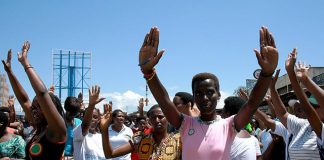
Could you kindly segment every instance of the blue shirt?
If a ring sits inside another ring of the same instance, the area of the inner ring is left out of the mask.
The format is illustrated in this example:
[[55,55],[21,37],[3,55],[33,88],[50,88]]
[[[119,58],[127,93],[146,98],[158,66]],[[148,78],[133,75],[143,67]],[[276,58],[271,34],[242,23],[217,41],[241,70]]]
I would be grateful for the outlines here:
[[80,119],[76,118],[74,118],[74,125],[68,125],[67,128],[67,139],[64,152],[64,156],[73,156],[73,129],[80,125],[83,122]]

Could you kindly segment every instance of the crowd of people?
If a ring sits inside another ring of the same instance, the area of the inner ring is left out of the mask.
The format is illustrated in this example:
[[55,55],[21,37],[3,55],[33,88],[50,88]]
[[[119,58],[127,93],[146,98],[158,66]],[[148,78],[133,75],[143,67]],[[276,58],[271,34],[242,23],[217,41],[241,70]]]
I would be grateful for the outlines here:
[[[222,160],[245,160],[262,159],[266,160],[279,159],[324,159],[324,133],[323,129],[324,115],[324,90],[314,83],[308,75],[309,66],[301,62],[296,63],[297,55],[297,49],[292,50],[285,62],[285,67],[293,89],[296,99],[291,99],[288,104],[293,109],[289,113],[275,87],[280,71],[277,67],[278,63],[278,52],[273,36],[265,26],[260,28],[260,50],[254,50],[261,72],[257,82],[249,94],[240,89],[238,95],[227,97],[224,101],[224,106],[217,105],[221,96],[219,78],[211,73],[198,73],[192,77],[192,94],[185,92],[177,92],[172,100],[158,77],[155,67],[163,56],[164,50],[158,51],[159,39],[159,31],[158,27],[152,27],[145,37],[139,52],[139,67],[157,103],[151,107],[148,111],[144,111],[144,98],[139,99],[137,112],[129,114],[119,109],[112,110],[113,106],[112,102],[103,106],[103,114],[96,105],[105,99],[100,95],[100,86],[96,85],[89,89],[89,105],[84,106],[82,93],[77,97],[67,97],[62,107],[60,99],[55,95],[55,91],[46,87],[35,71],[27,57],[30,45],[28,41],[24,42],[21,53],[18,53],[18,60],[24,69],[36,96],[31,100],[15,75],[11,66],[12,52],[8,51],[7,60],[2,61],[14,93],[25,114],[25,119],[17,119],[14,107],[15,97],[9,96],[8,105],[0,107],[0,160],[14,159],[47,160],[73,159],[78,160],[101,160],[105,159],[126,160],[168,159],[203,160],[213,159]],[[264,100],[270,109],[267,113],[258,108]],[[301,84],[311,93],[311,97],[307,96]]]

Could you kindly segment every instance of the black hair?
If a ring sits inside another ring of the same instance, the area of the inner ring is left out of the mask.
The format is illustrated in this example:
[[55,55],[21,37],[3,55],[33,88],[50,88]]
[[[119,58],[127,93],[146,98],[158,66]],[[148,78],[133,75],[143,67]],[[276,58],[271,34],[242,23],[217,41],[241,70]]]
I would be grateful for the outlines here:
[[81,103],[78,99],[78,98],[70,96],[68,97],[67,97],[64,103],[64,107],[65,111],[72,112],[72,113],[76,113],[76,114],[80,112],[81,104]]
[[224,101],[224,112],[228,112],[231,115],[237,114],[241,108],[241,107],[247,102],[240,97],[234,96],[229,96],[231,97],[227,97]]
[[10,109],[7,107],[0,107],[0,110],[1,112],[10,113]]
[[179,92],[174,95],[180,97],[180,98],[183,102],[184,104],[188,104],[190,101],[192,106],[194,105],[194,100],[193,96],[189,93],[185,92]]
[[136,123],[138,123],[142,120],[146,121],[146,117],[142,116],[136,118]]
[[192,79],[192,91],[194,95],[194,86],[196,82],[201,81],[208,79],[210,79],[214,81],[215,83],[215,87],[217,94],[218,92],[219,97],[221,96],[220,91],[219,81],[217,77],[214,74],[205,72],[206,73],[199,73],[195,75]]
[[[61,102],[59,98],[51,92],[48,92],[49,96],[50,94],[51,99],[55,106],[58,112],[65,121],[65,116],[63,108],[61,104]],[[34,107],[39,107],[40,109],[40,106],[37,100],[37,99],[36,95],[33,100],[32,106],[33,105],[37,105]]]
[[64,112],[61,102],[61,100],[55,95],[51,92],[49,92],[49,94],[53,102],[56,107],[56,108],[59,113],[63,118],[64,119],[65,119],[64,116],[65,115]]
[[0,111],[0,125],[1,123],[0,130],[0,137],[2,137],[5,132],[7,125],[8,127],[9,122],[8,118],[6,114],[4,112]]
[[150,116],[152,112],[152,110],[157,109],[155,108],[159,108],[161,107],[157,104],[153,105],[147,112],[147,117],[151,117]]
[[116,117],[119,112],[124,113],[123,111],[119,109],[115,109],[112,114],[112,117]]

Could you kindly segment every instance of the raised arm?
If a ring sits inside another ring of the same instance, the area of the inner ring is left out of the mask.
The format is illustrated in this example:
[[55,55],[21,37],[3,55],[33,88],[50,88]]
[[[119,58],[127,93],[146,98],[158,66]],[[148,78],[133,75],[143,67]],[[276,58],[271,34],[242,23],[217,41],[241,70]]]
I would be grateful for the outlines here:
[[8,107],[10,111],[10,116],[9,114],[10,118],[10,123],[14,123],[16,120],[16,114],[14,104],[14,100],[15,100],[14,96],[9,96],[8,103]]
[[99,103],[106,98],[101,98],[99,97],[100,91],[100,87],[96,85],[91,87],[93,88],[89,89],[89,103],[88,108],[87,108],[81,125],[82,131],[83,136],[86,136],[88,134],[93,115],[93,110],[95,109],[95,105]]
[[278,62],[278,54],[272,34],[264,27],[262,27],[260,31],[260,45],[261,51],[253,50],[255,51],[258,62],[262,70],[256,84],[252,90],[249,98],[247,102],[241,109],[237,115],[235,116],[234,121],[236,129],[239,130],[245,126],[250,120],[252,116],[253,116],[259,105],[262,102],[263,98],[267,91],[272,78],[272,74],[273,74],[277,66]]
[[270,118],[264,113],[260,110],[258,108],[255,114],[256,117],[263,122],[266,127],[272,129],[270,130],[274,131],[276,126],[275,121]]
[[66,138],[66,128],[64,120],[59,113],[48,92],[48,91],[42,81],[33,68],[30,64],[28,59],[27,58],[27,53],[30,47],[30,44],[27,40],[23,45],[21,54],[18,53],[18,59],[24,68],[26,73],[33,88],[36,94],[37,100],[39,104],[43,114],[48,124],[47,131],[48,138],[53,142],[61,142],[65,140]]
[[2,60],[2,62],[4,66],[5,71],[6,71],[11,85],[15,95],[17,97],[18,101],[23,109],[27,118],[27,120],[32,121],[32,117],[30,112],[31,102],[26,92],[14,74],[11,68],[12,50],[11,52],[11,48],[8,52],[7,59],[6,61]]
[[175,128],[179,128],[181,124],[181,120],[180,113],[176,108],[176,106],[172,103],[166,90],[160,81],[154,68],[154,66],[158,63],[164,52],[164,50],[158,52],[159,38],[159,31],[157,27],[153,27],[152,29],[151,27],[150,33],[147,33],[144,40],[143,44],[140,50],[139,57],[139,66],[140,66],[148,85],[154,97],[158,103],[167,119]]
[[103,104],[105,105],[103,106],[107,108],[107,112],[101,117],[100,124],[100,129],[102,132],[102,141],[103,149],[105,156],[107,159],[121,156],[132,152],[134,147],[133,146],[131,142],[125,144],[119,147],[114,150],[110,142],[109,137],[109,133],[108,128],[112,121],[112,106],[107,104]]
[[315,98],[319,104],[320,107],[324,107],[324,90],[317,85],[308,75],[308,72],[310,68],[310,66],[306,66],[306,65],[302,63],[298,63],[297,68],[296,76]]
[[144,117],[144,98],[140,98],[139,102],[138,111],[139,112],[141,117]]
[[280,71],[280,69],[279,68],[276,72],[276,74],[271,83],[270,86],[271,99],[272,101],[276,116],[278,117],[280,121],[287,129],[287,119],[289,114],[286,109],[286,108],[283,103],[278,92],[277,91],[275,87],[276,82],[277,82]]
[[294,68],[296,61],[297,55],[297,51],[296,49],[292,49],[294,50],[289,54],[287,59],[285,65],[291,84],[294,91],[303,109],[306,114],[308,120],[313,129],[319,138],[321,138],[322,127],[322,123],[320,118],[308,100],[306,95],[305,93],[299,84],[297,80],[296,74],[294,70]]

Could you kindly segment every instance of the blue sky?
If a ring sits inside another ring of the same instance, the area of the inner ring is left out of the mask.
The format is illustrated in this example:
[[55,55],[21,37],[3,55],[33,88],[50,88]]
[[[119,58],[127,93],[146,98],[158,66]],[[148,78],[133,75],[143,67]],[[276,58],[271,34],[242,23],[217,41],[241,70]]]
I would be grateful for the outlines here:
[[[60,0],[47,2],[38,0],[30,1],[0,1],[0,59],[5,59],[8,48],[12,48],[14,53],[19,51],[24,40],[28,40],[32,43],[29,55],[30,62],[48,87],[52,82],[52,49],[62,49],[92,52],[92,83],[101,85],[103,95],[114,102],[116,108],[124,108],[128,106],[128,111],[135,111],[137,103],[137,99],[145,94],[145,82],[138,66],[138,52],[145,34],[153,26],[158,26],[160,30],[160,49],[166,49],[165,53],[157,67],[157,73],[172,97],[178,91],[184,91],[191,92],[191,77],[200,72],[211,72],[219,76],[222,93],[230,96],[238,86],[245,85],[245,79],[253,78],[252,74],[255,69],[259,68],[253,49],[258,47],[259,34],[258,29],[263,25],[267,26],[274,35],[280,53],[279,68],[284,69],[284,61],[288,53],[293,47],[297,47],[299,52],[298,58],[305,61],[313,66],[324,66],[322,48],[324,41],[324,1],[316,0],[312,1],[274,0],[270,1],[260,0],[237,1],[229,0],[205,0],[201,1],[185,0],[174,1],[170,0],[150,1],[139,0],[119,1],[100,0],[96,1],[74,0],[66,1]],[[30,97],[35,96],[23,69],[17,60],[18,55],[14,54],[12,67],[18,78],[29,93]],[[0,73],[5,72],[1,66]]]

